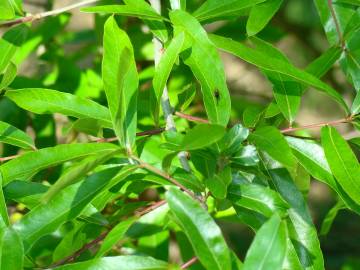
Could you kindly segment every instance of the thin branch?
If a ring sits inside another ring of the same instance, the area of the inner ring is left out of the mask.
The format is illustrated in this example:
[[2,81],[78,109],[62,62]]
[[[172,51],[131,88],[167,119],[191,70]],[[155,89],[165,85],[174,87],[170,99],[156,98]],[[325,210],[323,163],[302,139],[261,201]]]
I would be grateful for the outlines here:
[[[157,129],[149,130],[136,133],[136,136],[149,136],[159,134],[166,130],[164,129],[166,128],[159,128]],[[116,137],[113,137],[109,138],[99,138],[94,140],[94,142],[111,142],[116,141],[119,139]]]
[[188,261],[181,266],[181,269],[186,269],[194,264],[198,261],[198,258],[196,257],[194,257]]
[[[105,232],[103,233],[93,240],[88,243],[87,243],[82,247],[67,257],[57,262],[50,266],[51,268],[59,266],[65,264],[69,262],[75,261],[75,259],[81,255],[84,251],[88,250],[96,245],[104,239],[110,232],[112,228],[110,228]],[[135,211],[135,216],[140,217],[146,214],[151,212],[163,205],[166,204],[166,200],[162,200],[152,204],[148,207],[144,209],[139,211]]]
[[171,183],[175,185],[188,194],[193,198],[196,200],[200,200],[195,196],[195,194],[180,183],[175,179],[165,172],[143,161],[137,157],[133,155],[131,157],[139,163],[139,167],[146,169],[162,177],[167,180]]
[[12,156],[4,157],[0,158],[0,163],[2,163],[2,162],[14,159],[20,156],[21,155],[14,155]]
[[330,126],[334,126],[345,123],[349,123],[353,121],[353,117],[351,116],[346,118],[332,121],[324,122],[313,124],[303,126],[299,127],[292,127],[281,130],[281,133],[286,133],[293,132],[301,130],[316,128],[317,128],[329,125]]
[[175,112],[175,115],[181,118],[187,119],[188,121],[204,123],[209,123],[209,120],[201,118],[186,114],[179,112]]
[[0,23],[0,27],[7,27],[12,26],[18,24],[39,20],[46,17],[51,16],[57,15],[73,9],[91,4],[99,1],[101,0],[88,0],[80,2],[68,6],[57,9],[36,14],[27,16],[12,20],[6,21],[2,23]]
[[345,41],[342,34],[339,22],[336,15],[333,5],[332,0],[328,0],[328,5],[332,18],[333,18],[337,33],[338,34],[339,42],[340,43],[342,48],[344,49],[345,47]]

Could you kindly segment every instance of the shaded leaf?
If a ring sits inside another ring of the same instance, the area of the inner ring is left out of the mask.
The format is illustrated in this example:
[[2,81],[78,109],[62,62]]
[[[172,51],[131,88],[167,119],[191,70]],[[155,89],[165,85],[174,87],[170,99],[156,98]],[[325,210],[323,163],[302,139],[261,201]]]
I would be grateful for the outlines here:
[[209,214],[202,208],[200,204],[181,192],[181,191],[175,188],[170,188],[166,195],[166,199],[176,221],[185,233],[192,245],[196,255],[200,261],[207,269],[222,270],[231,270],[231,265],[229,250],[222,235],[221,231]]
[[77,217],[93,199],[108,183],[116,174],[119,171],[117,167],[101,171],[88,177],[82,182],[78,184],[72,185],[64,189],[60,192],[48,203],[39,205],[26,214],[20,221],[13,225],[14,229],[18,232],[25,246],[25,251],[28,251],[35,242],[39,238],[54,231],[62,224]]
[[333,174],[341,186],[345,191],[355,202],[360,203],[360,188],[359,183],[360,169],[360,165],[355,155],[352,151],[350,147],[334,127],[327,126],[322,128],[321,133],[321,139],[327,161]]
[[12,62],[10,62],[7,67],[0,82],[0,93],[1,93],[3,89],[9,86],[15,78],[17,74],[17,66]]
[[320,234],[321,235],[326,235],[328,234],[335,219],[337,215],[340,210],[345,209],[345,206],[343,202],[342,201],[338,201],[328,212],[325,217],[321,225]]

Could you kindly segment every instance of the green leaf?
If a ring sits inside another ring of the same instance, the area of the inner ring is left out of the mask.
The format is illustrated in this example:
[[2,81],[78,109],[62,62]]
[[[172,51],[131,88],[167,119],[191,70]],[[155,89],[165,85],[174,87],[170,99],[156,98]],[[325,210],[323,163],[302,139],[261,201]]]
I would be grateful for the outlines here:
[[0,52],[1,50],[0,59],[0,74],[3,73],[3,72],[10,62],[18,49],[22,44],[28,34],[29,30],[29,29],[26,25],[22,24],[21,25],[11,28],[3,35],[1,40],[0,41]]
[[230,155],[238,151],[242,148],[242,142],[247,138],[249,134],[249,130],[246,128],[244,128],[241,124],[237,124],[233,126],[217,144],[222,153]]
[[303,269],[307,270],[310,269],[324,269],[324,262],[316,229],[313,223],[306,203],[301,193],[297,188],[292,178],[286,169],[281,168],[270,170],[269,172],[271,179],[277,191],[291,207],[288,211],[289,216],[287,224],[289,236],[294,247],[298,258],[302,265]]
[[292,149],[295,156],[298,161],[307,171],[311,175],[316,179],[322,181],[335,191],[349,208],[358,213],[360,213],[360,206],[352,200],[334,178],[331,171],[328,163],[325,157],[324,151],[322,147],[314,142],[308,140],[304,140],[296,138],[286,137],[287,141]]
[[345,206],[343,202],[342,201],[338,201],[329,211],[326,215],[321,225],[320,234],[321,235],[326,235],[328,234],[335,219],[337,215],[340,210],[345,209]]
[[286,251],[286,247],[287,243],[286,240],[287,234],[285,221],[284,223],[277,214],[274,214],[259,230],[256,234],[255,238],[252,243],[246,255],[242,270],[264,270],[266,269],[281,270],[284,260]]
[[0,121],[0,142],[1,142],[13,145],[25,149],[36,149],[33,141],[31,137],[24,132],[7,123]]
[[229,167],[225,167],[222,171],[216,174],[209,178],[205,179],[205,182],[210,191],[215,198],[220,199],[225,199],[227,195],[227,191],[228,187],[232,180],[232,175],[231,168]]
[[123,221],[119,223],[112,229],[111,230],[104,239],[98,252],[97,253],[96,257],[98,258],[104,256],[107,252],[111,250],[111,248],[115,245],[121,240],[123,239],[126,233],[129,228],[137,219],[138,218],[134,217]]
[[335,128],[327,126],[322,128],[321,133],[321,139],[327,161],[333,174],[341,186],[345,191],[355,202],[360,203],[360,188],[359,183],[360,169],[360,165],[355,155],[348,144],[341,136]]
[[[315,4],[319,14],[321,22],[325,31],[327,38],[331,46],[338,43],[340,38],[337,31],[335,22],[330,10],[328,1],[320,0],[314,0]],[[340,3],[335,3],[333,0],[331,3],[341,32],[343,33],[349,21],[354,13],[354,9],[348,5],[344,5]]]
[[199,21],[212,20],[223,17],[230,16],[239,16],[239,12],[247,9],[255,5],[267,1],[265,0],[225,0],[221,1],[215,0],[208,0],[194,12],[193,16],[194,15]]
[[93,199],[98,194],[103,190],[111,179],[115,176],[119,169],[115,167],[101,171],[88,177],[82,182],[68,187],[59,192],[49,203],[39,205],[26,214],[21,220],[13,225],[14,229],[18,232],[24,244],[25,251],[28,251],[35,242],[39,238],[54,231],[62,224],[77,217]]
[[354,115],[360,113],[360,92],[359,90],[353,102],[351,109],[351,113]]
[[264,216],[270,218],[274,213],[278,213],[281,216],[285,216],[286,210],[290,207],[287,202],[284,201],[278,193],[270,189],[270,188],[255,184],[243,184],[235,178],[229,188],[228,198],[232,203],[235,209],[241,211],[239,207],[246,208],[260,213]]
[[96,270],[100,269],[113,270],[166,270],[170,270],[168,263],[148,257],[142,256],[129,256],[119,256],[99,258],[87,261],[65,265],[55,268],[57,270]]
[[231,265],[229,250],[223,237],[220,229],[208,213],[202,208],[200,204],[181,192],[181,191],[175,188],[170,188],[166,195],[166,199],[175,219],[187,236],[192,245],[196,255],[205,268],[217,270],[231,270]]
[[0,3],[0,11],[1,9],[0,16],[0,20],[6,20],[13,19],[15,16],[15,12],[12,5],[11,4],[9,0],[2,0]]
[[[1,227],[6,226],[7,226],[10,224],[7,207],[4,195],[4,192],[2,188],[1,187],[0,194],[0,232],[1,232],[3,228]],[[2,182],[2,177],[0,173],[0,185]]]
[[175,63],[182,48],[184,43],[184,33],[180,33],[172,39],[169,45],[165,50],[164,54],[162,55],[159,63],[156,68],[153,80],[153,85],[155,92],[157,103],[159,104],[164,89],[172,68]]
[[249,141],[255,144],[259,150],[265,151],[267,153],[274,159],[278,161],[285,166],[290,168],[294,168],[296,164],[296,161],[288,144],[284,137],[279,130],[271,126],[263,127],[257,129],[252,133],[251,133],[249,137]]
[[252,145],[245,145],[247,146],[242,147],[235,153],[231,156],[230,160],[232,164],[243,166],[254,166],[258,164],[260,160],[259,157],[256,147]]
[[166,19],[158,14],[149,4],[144,1],[136,0],[138,1],[132,1],[132,3],[127,5],[113,5],[95,6],[82,8],[81,11],[88,12],[117,14],[127,16],[137,17],[141,19],[150,20],[156,20],[161,21]]
[[121,145],[129,150],[134,146],[136,136],[137,118],[137,107],[138,77],[132,44],[125,31],[121,30],[117,24],[115,18],[112,16],[107,19],[104,28],[104,54],[102,64],[102,73],[105,91],[115,132],[119,140]]
[[23,245],[19,236],[16,231],[11,228],[7,228],[2,230],[0,234],[0,253],[1,259],[0,264],[0,268],[5,270],[21,270],[25,268],[23,268],[24,254],[24,250]]
[[12,62],[10,62],[7,67],[2,78],[0,82],[0,93],[3,92],[2,90],[10,85],[15,78],[17,74],[17,66]]
[[249,16],[246,27],[247,33],[250,36],[256,35],[258,33],[265,27],[280,7],[283,1],[281,0],[269,0],[262,3],[260,3],[252,7]]
[[206,112],[211,123],[226,126],[230,118],[231,106],[231,102],[229,92],[226,84],[226,80],[224,72],[224,68],[221,60],[216,48],[209,39],[206,32],[197,20],[189,14],[181,10],[178,10],[170,12],[170,17],[175,29],[175,33],[185,32],[185,40],[184,51],[181,56],[185,63],[185,64],[189,66],[197,79],[200,83]]
[[112,127],[109,112],[107,108],[89,99],[82,98],[71,94],[49,89],[33,88],[28,88],[26,89],[10,90],[6,92],[6,96],[13,101],[20,107],[26,110],[39,114],[61,113],[62,114],[79,118],[91,118],[99,120],[106,127]]
[[347,106],[340,94],[335,90],[314,76],[306,72],[299,69],[288,63],[272,57],[256,50],[248,47],[240,43],[227,38],[222,37],[215,35],[210,35],[210,39],[217,47],[238,57],[256,66],[265,70],[276,72],[287,76],[292,78],[304,84],[312,86],[321,91],[324,92],[338,102],[344,109],[348,110]]
[[173,179],[174,178],[180,183],[186,187],[196,192],[203,192],[204,190],[204,186],[202,182],[193,174],[188,172],[185,170],[181,168],[176,168],[175,172],[172,175]]
[[88,173],[94,169],[98,165],[103,163],[115,154],[119,150],[115,149],[112,151],[106,152],[102,154],[100,153],[95,156],[88,157],[71,167],[63,173],[60,177],[49,189],[43,196],[43,202],[46,203],[50,201],[54,196],[64,188],[75,183],[79,181]]
[[193,150],[203,148],[212,144],[219,140],[223,137],[225,133],[225,129],[223,126],[208,124],[200,124],[189,130],[182,140],[178,148],[180,150]]
[[28,179],[40,171],[49,167],[55,166],[63,163],[63,162],[86,157],[92,155],[99,155],[115,151],[120,149],[115,145],[107,143],[85,143],[83,144],[61,144],[54,147],[44,148],[37,151],[27,153],[0,166],[0,172],[3,178],[3,186],[16,179],[24,180]]

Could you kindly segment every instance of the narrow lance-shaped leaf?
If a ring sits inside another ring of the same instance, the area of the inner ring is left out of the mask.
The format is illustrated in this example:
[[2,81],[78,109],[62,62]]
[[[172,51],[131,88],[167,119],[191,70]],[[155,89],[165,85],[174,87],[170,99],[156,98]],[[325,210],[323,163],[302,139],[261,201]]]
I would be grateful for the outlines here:
[[325,217],[321,225],[320,234],[321,235],[326,235],[328,234],[335,219],[339,211],[346,208],[343,202],[342,201],[338,201],[328,212]]
[[231,268],[230,253],[220,229],[208,213],[202,208],[200,204],[189,197],[176,188],[170,188],[166,196],[167,201],[171,211],[174,215],[176,221],[185,233],[192,245],[196,255],[206,269],[223,270],[230,270]]
[[13,145],[25,149],[35,149],[35,146],[33,141],[31,137],[24,132],[7,123],[0,121],[0,142],[1,142]]
[[118,168],[109,168],[111,169],[104,170],[90,176],[82,182],[68,187],[57,194],[49,203],[39,205],[26,214],[20,221],[13,225],[14,229],[18,232],[25,246],[25,251],[28,251],[35,242],[39,238],[54,231],[62,224],[77,217],[93,199],[96,195],[100,193],[111,179],[116,175]]
[[283,1],[281,0],[269,0],[262,3],[260,3],[252,7],[249,16],[246,27],[247,33],[250,36],[256,35],[259,32],[264,28],[274,15],[280,7]]
[[324,269],[324,262],[322,252],[320,248],[320,244],[315,226],[314,226],[306,203],[303,196],[296,186],[288,171],[285,169],[281,168],[279,169],[273,169],[268,171],[273,184],[281,196],[288,202],[291,207],[288,211],[289,216],[287,224],[289,236],[296,251],[297,256],[302,265],[303,269],[308,270],[316,270]]
[[6,92],[6,96],[13,101],[20,107],[31,112],[39,114],[60,113],[69,116],[80,118],[92,118],[101,121],[102,125],[109,128],[112,127],[109,112],[107,108],[89,99],[82,98],[71,94],[49,89],[33,88],[24,89],[10,90]]
[[168,263],[148,257],[142,256],[129,256],[118,256],[99,258],[81,262],[65,265],[55,268],[57,270],[96,270],[100,269],[113,270],[165,270],[169,270],[170,265]]
[[327,161],[333,174],[341,186],[350,197],[356,202],[360,205],[360,165],[355,155],[348,144],[341,136],[335,128],[327,126],[322,128],[321,133],[321,139]]
[[286,229],[286,225],[277,214],[274,214],[259,230],[256,234],[255,238],[252,243],[246,255],[242,270],[267,270],[265,269],[281,270],[282,268],[286,252],[287,240],[286,241],[287,234]]
[[296,138],[286,137],[287,141],[292,149],[295,156],[298,161],[307,171],[311,175],[316,179],[322,181],[335,191],[346,205],[350,209],[360,214],[360,205],[358,204],[352,199],[349,196],[334,178],[327,161],[325,157],[324,151],[322,147],[314,142],[307,140],[303,140]]
[[180,33],[172,39],[169,45],[165,50],[164,54],[161,57],[160,61],[157,66],[155,72],[153,80],[153,85],[155,92],[156,98],[158,103],[160,103],[160,99],[163,91],[165,87],[170,74],[172,68],[175,63],[182,48],[184,43],[184,33]]
[[200,82],[206,112],[211,123],[226,126],[230,118],[231,106],[231,102],[229,92],[226,84],[226,80],[224,72],[224,68],[216,48],[209,39],[206,32],[197,20],[189,14],[181,10],[171,11],[170,16],[171,20],[175,27],[175,33],[185,32],[185,38],[184,51],[181,55],[186,65],[190,67],[195,76]]
[[0,172],[3,178],[3,186],[14,180],[25,180],[31,177],[40,171],[49,167],[58,165],[64,162],[78,158],[83,158],[92,155],[98,155],[115,151],[120,149],[115,145],[107,143],[87,143],[82,144],[65,144],[47,148],[32,152],[29,152],[0,166]]
[[342,97],[338,92],[314,76],[306,72],[299,69],[288,63],[272,57],[256,50],[246,46],[239,42],[234,41],[230,39],[215,35],[211,35],[210,38],[212,42],[214,42],[217,47],[238,57],[260,68],[271,71],[283,74],[292,78],[302,83],[312,86],[321,91],[324,92],[335,100],[348,112],[347,106]]
[[97,253],[96,257],[102,257],[107,252],[122,239],[123,239],[129,227],[138,219],[134,217],[123,221],[116,225],[107,235],[103,241],[99,250]]
[[0,254],[1,258],[0,263],[0,269],[13,270],[21,270],[25,268],[23,268],[24,254],[24,250],[22,242],[17,232],[11,228],[5,228],[0,234]]
[[[1,218],[0,225],[0,231],[1,231],[3,226],[7,226],[10,224],[7,207],[5,199],[3,189],[1,184],[0,197],[0,220]],[[2,182],[2,177],[0,172],[0,185]]]
[[224,0],[220,1],[216,0],[208,0],[195,11],[193,15],[200,21],[212,20],[214,19],[221,18],[229,16],[238,16],[243,11],[255,5],[267,1],[265,0]]
[[0,3],[0,11],[1,9],[0,16],[0,20],[4,20],[13,19],[15,16],[15,12],[9,0],[2,0]]
[[104,53],[102,65],[102,73],[105,91],[115,132],[122,146],[130,150],[134,145],[136,135],[137,117],[137,100],[138,76],[134,57],[133,48],[130,40],[125,31],[121,30],[117,24],[115,19],[112,15],[106,22],[104,28]]

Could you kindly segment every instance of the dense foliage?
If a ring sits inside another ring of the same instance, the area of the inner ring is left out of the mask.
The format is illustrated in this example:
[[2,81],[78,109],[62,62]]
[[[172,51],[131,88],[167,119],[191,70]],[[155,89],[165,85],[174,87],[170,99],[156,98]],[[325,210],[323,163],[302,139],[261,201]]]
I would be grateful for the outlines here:
[[[360,2],[356,0],[313,0],[327,39],[327,48],[303,68],[294,65],[283,52],[274,45],[293,29],[280,32],[270,24],[286,0],[168,0],[83,1],[67,8],[33,15],[25,13],[21,0],[0,0],[0,23],[3,33],[0,43],[0,138],[2,154],[0,172],[2,187],[0,194],[0,270],[32,269],[193,269],[228,270],[324,269],[326,262],[308,204],[308,197],[311,181],[321,181],[331,189],[336,203],[323,220],[320,234],[327,235],[340,209],[344,209],[360,215],[360,166],[357,157],[360,147],[360,120]],[[230,91],[220,51],[240,59],[255,67],[272,86],[273,98],[269,103],[249,102]],[[316,124],[298,125],[297,120],[302,98],[308,91],[319,91],[338,110],[342,110],[344,118]],[[221,219],[244,225],[254,230],[255,236],[245,254],[239,254],[232,241],[224,237]],[[65,11],[78,7],[95,17],[95,28],[83,31],[65,31],[71,16]],[[348,87],[339,89],[337,83],[320,79],[336,66]],[[350,124],[354,135],[345,139],[337,127]],[[310,128],[321,129],[320,138],[308,132]],[[51,10],[51,0],[46,7]]]

